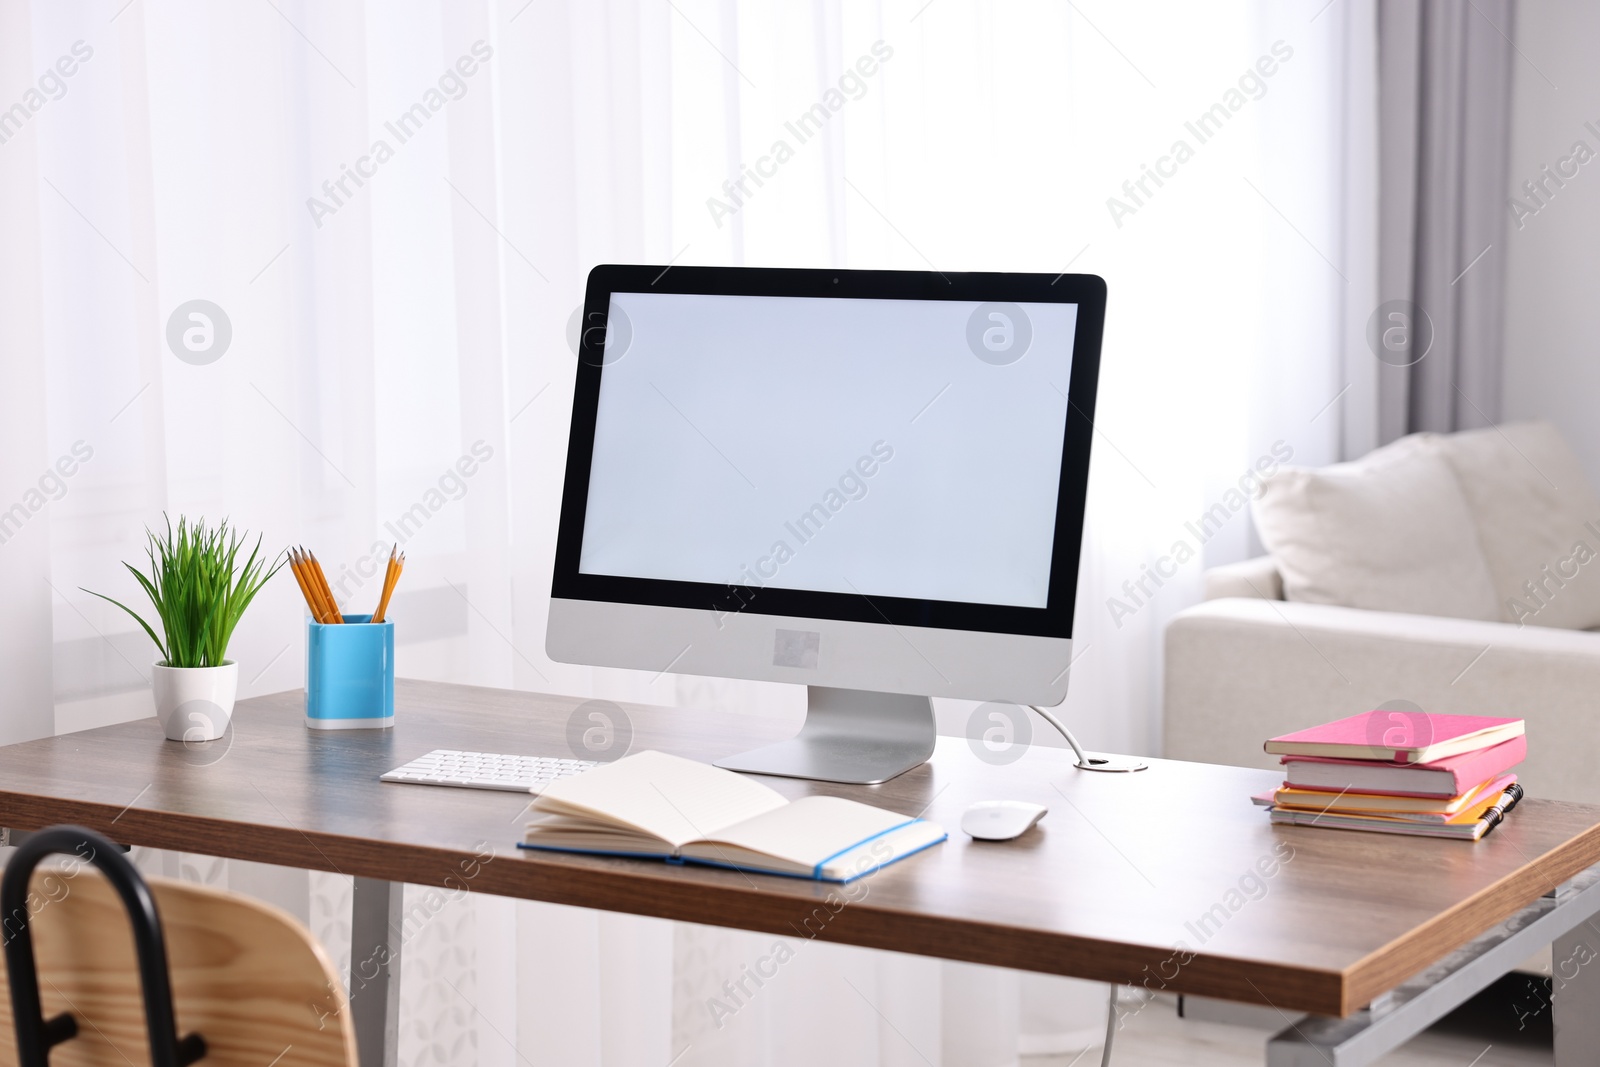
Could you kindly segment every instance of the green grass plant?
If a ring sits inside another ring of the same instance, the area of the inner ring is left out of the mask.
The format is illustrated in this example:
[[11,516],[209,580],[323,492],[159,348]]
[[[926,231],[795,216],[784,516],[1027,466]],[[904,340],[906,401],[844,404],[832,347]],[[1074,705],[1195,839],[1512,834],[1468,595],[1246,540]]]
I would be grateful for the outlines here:
[[138,621],[163,654],[163,666],[183,668],[223,666],[233,631],[259,589],[287,562],[283,553],[269,565],[260,555],[260,536],[241,566],[238,559],[247,538],[224,520],[213,529],[202,519],[192,523],[181,516],[175,532],[168,516],[164,534],[147,529],[149,574],[123,562],[152,602],[164,639],[139,613],[106,595],[85,590],[116,605]]

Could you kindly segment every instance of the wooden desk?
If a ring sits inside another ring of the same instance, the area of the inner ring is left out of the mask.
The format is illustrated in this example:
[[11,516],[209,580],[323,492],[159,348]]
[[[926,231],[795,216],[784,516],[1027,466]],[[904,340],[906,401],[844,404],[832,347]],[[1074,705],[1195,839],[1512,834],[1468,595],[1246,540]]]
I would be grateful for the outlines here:
[[[849,887],[639,861],[518,851],[524,797],[510,794],[379,783],[377,775],[435,747],[567,756],[566,723],[578,700],[402,680],[397,686],[397,725],[390,731],[319,733],[303,727],[303,694],[297,691],[240,702],[226,756],[166,741],[152,719],[0,748],[0,825],[26,830],[63,822],[83,823],[122,842],[344,873],[385,883],[460,885],[461,873],[486,846],[494,854],[468,882],[474,891],[773,933],[1272,1005],[1284,1011],[1347,1016],[1600,861],[1600,808],[1532,798],[1479,844],[1273,826],[1248,797],[1276,784],[1271,772],[1164,761],[1134,775],[1079,773],[1065,750],[1036,748],[1006,767],[980,761],[963,740],[942,738],[933,761],[879,787],[853,787],[763,778],[789,797],[820,792],[847,796],[940,822],[951,840]],[[708,760],[782,736],[793,727],[758,718],[630,706],[634,749],[653,748]],[[992,798],[1032,799],[1051,809],[1036,831],[1004,845],[971,841],[957,827],[968,803]]]

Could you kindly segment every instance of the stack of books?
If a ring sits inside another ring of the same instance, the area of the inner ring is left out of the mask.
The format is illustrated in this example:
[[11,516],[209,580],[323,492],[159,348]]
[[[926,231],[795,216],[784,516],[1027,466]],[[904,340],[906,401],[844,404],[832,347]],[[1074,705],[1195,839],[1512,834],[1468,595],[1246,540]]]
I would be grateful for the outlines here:
[[1264,746],[1267,753],[1280,755],[1286,778],[1282,787],[1253,799],[1269,809],[1274,823],[1471,840],[1477,840],[1499,823],[1524,794],[1512,769],[1526,757],[1525,721],[1518,719],[1377,710],[1271,739]]

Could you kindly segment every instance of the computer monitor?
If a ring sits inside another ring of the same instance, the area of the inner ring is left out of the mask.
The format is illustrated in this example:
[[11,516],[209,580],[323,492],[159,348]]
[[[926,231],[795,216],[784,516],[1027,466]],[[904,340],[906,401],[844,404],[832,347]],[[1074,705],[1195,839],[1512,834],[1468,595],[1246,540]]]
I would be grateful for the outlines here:
[[882,782],[928,759],[935,741],[931,696],[1055,705],[1065,697],[1106,289],[1098,276],[601,265],[588,276],[546,646],[555,661],[794,683],[809,686],[807,719],[797,738],[718,762],[735,770],[856,783]]

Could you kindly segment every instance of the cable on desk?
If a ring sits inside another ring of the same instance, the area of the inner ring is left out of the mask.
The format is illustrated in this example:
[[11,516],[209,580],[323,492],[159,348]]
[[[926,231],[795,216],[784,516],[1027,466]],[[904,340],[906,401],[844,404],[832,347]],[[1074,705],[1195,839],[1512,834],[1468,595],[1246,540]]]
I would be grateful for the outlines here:
[[1061,733],[1075,753],[1080,766],[1088,764],[1089,759],[1079,743],[1071,732],[1063,722],[1051,712],[1044,708],[1034,705],[1027,706]]
[[1101,1060],[1101,1067],[1109,1067],[1111,1061],[1113,1040],[1117,1015],[1116,1011],[1118,988],[1113,982],[1109,987],[1107,1024],[1106,1033]]

